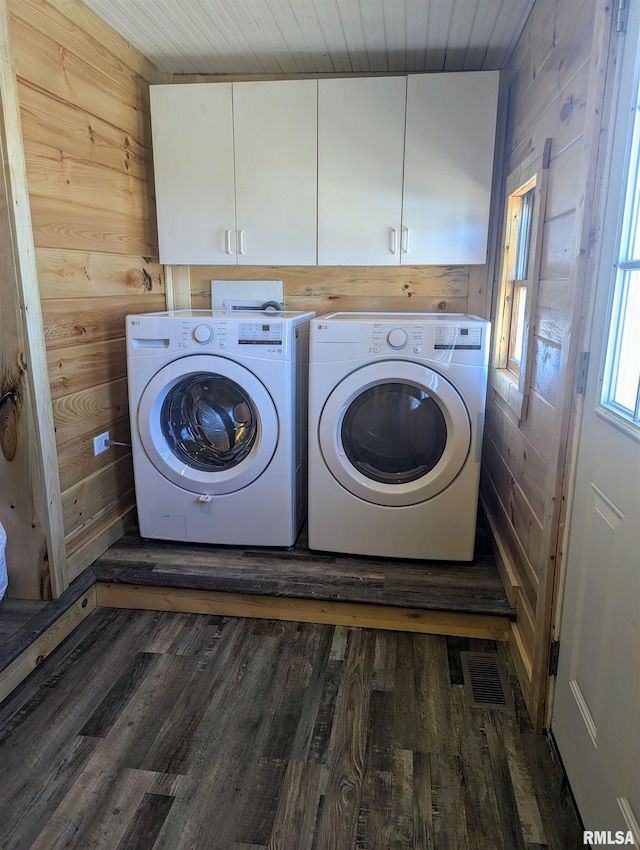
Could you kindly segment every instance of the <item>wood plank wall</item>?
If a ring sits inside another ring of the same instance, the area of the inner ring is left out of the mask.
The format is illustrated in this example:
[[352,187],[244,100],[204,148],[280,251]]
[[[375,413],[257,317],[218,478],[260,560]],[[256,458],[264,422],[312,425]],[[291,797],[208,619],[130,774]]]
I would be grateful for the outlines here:
[[572,400],[574,394],[577,345],[583,295],[588,286],[585,266],[594,229],[589,200],[593,193],[602,121],[603,89],[611,35],[611,10],[590,0],[574,3],[537,1],[508,68],[509,106],[504,169],[505,177],[526,160],[541,153],[547,137],[552,140],[538,299],[535,321],[531,394],[526,418],[519,422],[493,389],[489,388],[481,490],[499,547],[503,577],[518,606],[518,620],[511,637],[528,708],[538,728],[544,721],[547,680],[547,663],[557,565],[560,559],[566,495]]
[[[457,267],[413,266],[393,268],[369,267],[297,267],[191,266],[190,273],[192,307],[197,308],[211,308],[211,279],[231,280],[274,279],[283,281],[285,308],[293,310],[315,310],[318,315],[332,311],[345,310],[432,312],[466,312],[469,304],[470,266]],[[483,294],[486,290],[486,267],[476,267],[473,275],[482,281],[476,289]]]
[[36,487],[38,480],[38,462],[33,431],[30,379],[26,361],[26,340],[19,306],[20,270],[18,266],[13,235],[11,177],[5,130],[5,91],[3,85],[0,120],[0,150],[2,171],[0,183],[0,520],[7,534],[6,555],[10,593],[23,598],[41,598],[50,594],[47,556],[47,545]]
[[93,437],[108,430],[112,439],[129,442],[124,325],[125,314],[165,309],[164,279],[157,252],[148,95],[148,83],[162,82],[157,71],[84,6],[74,0],[9,0],[11,34],[14,47],[27,174],[57,442],[69,580],[74,577],[120,534],[134,503],[130,451],[116,446],[94,458]]

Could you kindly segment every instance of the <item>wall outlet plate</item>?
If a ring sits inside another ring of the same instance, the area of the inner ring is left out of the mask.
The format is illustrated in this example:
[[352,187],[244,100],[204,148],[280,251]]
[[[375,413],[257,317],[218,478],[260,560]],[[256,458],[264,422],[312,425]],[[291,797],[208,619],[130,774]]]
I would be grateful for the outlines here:
[[105,432],[98,436],[94,437],[93,441],[94,447],[94,457],[106,451],[110,447],[108,443],[109,439],[109,432]]

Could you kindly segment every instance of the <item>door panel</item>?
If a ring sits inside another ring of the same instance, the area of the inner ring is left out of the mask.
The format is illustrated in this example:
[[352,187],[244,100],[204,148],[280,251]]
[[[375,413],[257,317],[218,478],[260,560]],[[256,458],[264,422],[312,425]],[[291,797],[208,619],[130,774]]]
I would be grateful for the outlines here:
[[[640,844],[640,607],[640,426],[612,405],[606,390],[612,374],[606,354],[608,339],[616,340],[630,313],[614,309],[622,281],[626,286],[625,263],[631,270],[640,259],[623,263],[634,216],[622,215],[627,186],[634,190],[637,178],[634,157],[632,118],[639,95],[638,33],[640,26],[638,4],[631,4],[615,101],[618,105],[602,235],[602,250],[594,297],[590,335],[591,365],[587,381],[579,433],[566,561],[564,595],[560,635],[560,653],[553,711],[552,729],[586,829],[614,833],[620,830],[626,843],[630,834]],[[633,309],[629,299],[625,310]]]

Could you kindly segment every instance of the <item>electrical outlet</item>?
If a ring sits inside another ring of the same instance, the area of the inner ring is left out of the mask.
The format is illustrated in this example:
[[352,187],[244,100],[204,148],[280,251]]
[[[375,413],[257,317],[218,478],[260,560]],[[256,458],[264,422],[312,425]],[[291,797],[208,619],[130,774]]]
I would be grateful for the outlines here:
[[94,442],[94,455],[98,456],[97,455],[106,451],[109,447],[108,443],[109,437],[109,432],[105,432],[98,436],[94,437],[93,444]]

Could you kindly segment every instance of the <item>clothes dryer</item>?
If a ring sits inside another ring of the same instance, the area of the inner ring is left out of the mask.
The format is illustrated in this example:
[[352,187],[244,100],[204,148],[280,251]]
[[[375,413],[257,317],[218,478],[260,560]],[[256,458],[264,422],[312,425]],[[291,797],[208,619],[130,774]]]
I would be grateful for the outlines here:
[[477,317],[459,314],[337,313],[314,318],[310,331],[309,442],[309,547],[315,549],[385,557],[463,561],[473,560],[488,366],[490,323]]
[[315,313],[292,312],[202,311],[187,310],[127,316],[127,357],[133,464],[140,532],[143,537],[217,544],[271,546],[292,546],[306,514],[306,424],[309,322]]

